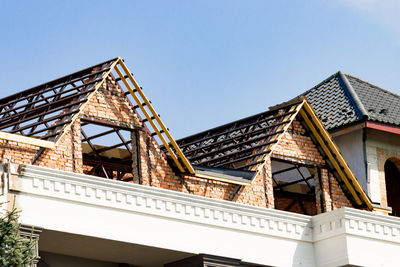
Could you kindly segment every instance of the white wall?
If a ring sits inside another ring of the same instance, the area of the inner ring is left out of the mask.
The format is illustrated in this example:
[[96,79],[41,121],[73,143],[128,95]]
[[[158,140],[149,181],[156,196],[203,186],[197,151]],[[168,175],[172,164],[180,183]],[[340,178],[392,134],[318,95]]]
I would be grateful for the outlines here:
[[[21,176],[15,176],[10,186],[16,196],[16,205],[21,211],[21,220],[24,224],[38,226],[44,229],[43,234],[47,231],[58,231],[73,235],[88,236],[103,240],[107,239],[120,242],[193,254],[203,253],[238,259],[251,263],[278,266],[315,266],[314,260],[311,229],[309,224],[310,216],[251,206],[238,203],[202,197],[173,191],[56,170],[34,166],[25,166]],[[124,259],[126,263],[144,266],[162,266],[163,262],[145,265],[140,256],[135,253],[133,257]],[[106,260],[107,253],[98,253],[97,259]],[[45,250],[50,252],[51,247]]]
[[367,266],[374,267],[378,266],[393,267],[399,266],[400,238],[400,218],[384,215],[380,215],[348,208],[343,208],[334,211],[314,216],[312,219],[313,223],[314,245],[317,266],[331,267],[340,266]]
[[118,263],[113,263],[93,260],[76,257],[68,256],[64,255],[45,252],[41,251],[40,254],[41,259],[43,260],[45,264],[39,264],[39,266],[37,267],[118,267]]
[[395,134],[389,133],[384,132],[371,129],[367,129],[366,152],[369,171],[369,194],[373,202],[380,203],[381,201],[381,194],[384,192],[380,192],[380,187],[379,172],[378,163],[377,148],[385,149],[391,154],[400,156],[400,136]]
[[359,129],[354,131],[340,135],[334,137],[333,139],[339,148],[342,154],[348,163],[350,167],[361,184],[365,192],[367,192],[367,186],[366,167],[364,154],[363,139],[363,129]]
[[[15,195],[17,207],[21,210],[21,223],[44,228],[39,243],[41,251],[72,256],[67,262],[77,261],[78,265],[84,260],[73,257],[80,257],[105,262],[122,262],[139,266],[154,267],[195,254],[203,253],[232,258],[240,259],[244,262],[276,266],[334,266],[351,264],[365,266],[399,266],[398,256],[400,249],[400,218],[392,217],[354,209],[344,208],[311,217],[293,213],[251,206],[155,188],[33,166],[24,166],[21,174],[13,173],[8,177],[10,182],[10,196]],[[160,255],[166,258],[159,261]],[[57,256],[54,261],[61,257]]]

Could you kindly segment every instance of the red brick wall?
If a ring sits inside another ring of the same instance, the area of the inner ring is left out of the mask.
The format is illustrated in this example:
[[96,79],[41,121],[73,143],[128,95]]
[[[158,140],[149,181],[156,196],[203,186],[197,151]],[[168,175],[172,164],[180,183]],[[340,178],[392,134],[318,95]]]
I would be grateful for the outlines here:
[[251,186],[244,186],[239,192],[235,200],[235,201],[246,204],[270,208],[274,208],[274,200],[272,182],[271,167],[271,163],[269,155],[264,164],[258,168],[255,177],[252,182]]
[[[306,131],[299,121],[294,120],[287,131],[273,149],[273,155],[289,161],[300,162],[303,160],[309,162],[317,164],[321,166],[325,165],[325,161],[311,138],[307,135]],[[352,207],[351,203],[340,187],[335,177],[331,174],[328,175],[328,170],[323,168],[321,170],[321,179],[322,187],[319,182],[317,168],[314,169],[310,171],[317,173],[314,180],[315,186],[315,192],[316,196],[315,207],[310,207],[312,203],[303,202],[306,207],[307,205],[306,211],[321,213],[322,211],[328,211],[342,207]],[[281,198],[277,201],[278,207],[287,207],[286,203],[292,203],[290,199],[285,200]],[[297,204],[290,211],[303,213]],[[321,210],[321,195],[322,193],[323,209]]]
[[[327,169],[321,169],[322,196],[323,202],[323,211],[325,212],[337,209],[343,207],[354,207],[344,193],[337,180],[331,173],[329,173]],[[318,193],[317,202],[317,210],[319,214],[321,211],[320,196]],[[316,184],[319,186],[319,178]]]
[[197,195],[213,198],[225,200],[229,200],[235,189],[235,186],[231,184],[219,181],[208,179],[201,178],[190,176],[185,176],[184,181],[184,187],[182,191],[185,192]]
[[140,158],[141,162],[140,164],[141,168],[141,176],[142,184],[157,187],[179,191],[183,191],[183,184],[179,180],[179,179],[168,163],[166,157],[160,149],[154,138],[152,138],[146,131],[141,131],[139,134]]
[[39,149],[37,146],[34,146],[17,142],[4,140],[5,139],[0,139],[0,159],[4,161],[21,164],[30,164],[34,156]]
[[35,165],[43,166],[62,170],[75,172],[82,173],[83,170],[82,157],[81,134],[80,129],[80,121],[78,118],[71,126],[66,128],[60,140],[58,141],[54,150],[49,149],[45,149],[45,150],[38,159]]
[[129,125],[135,125],[139,126],[142,125],[138,115],[133,108],[129,103],[124,96],[121,88],[109,77],[103,85],[99,89],[96,94],[92,94],[87,102],[84,104],[82,113],[83,115],[106,120],[125,123]]
[[[71,127],[67,127],[60,141],[56,144],[56,148],[54,150],[50,149],[45,149],[38,159],[36,160],[35,165],[43,166],[61,170],[78,172],[82,172],[82,156],[80,138],[80,130],[79,119],[72,126],[72,131]],[[4,160],[20,164],[30,164],[39,150],[39,147],[0,139],[0,160]]]
[[[124,96],[124,92],[112,78],[108,77],[106,81],[99,89],[96,94],[92,94],[82,108],[81,117],[88,117],[100,120],[108,121],[132,127],[143,125],[138,115],[129,103]],[[138,181],[139,177],[136,154],[136,141],[134,131],[131,136],[132,140],[133,164],[132,168],[133,170],[133,181]],[[90,173],[92,168],[88,166],[84,166],[84,173]]]
[[[214,198],[227,200],[232,197],[237,185],[219,181],[177,174],[168,162],[166,157],[154,138],[150,136],[149,131],[144,127],[138,134],[138,140],[134,140],[133,147],[138,141],[139,155],[133,155],[140,159],[140,168],[133,166],[137,176],[134,180],[144,185],[168,189],[198,195]],[[87,103],[83,106],[81,116],[89,117],[126,124],[132,126],[143,126],[139,116],[125,98],[122,91],[110,77],[96,94],[91,95]],[[82,164],[82,152],[80,119],[78,118],[71,127],[67,127],[62,137],[58,142],[55,150],[46,149],[36,162],[37,165],[69,171],[84,173],[91,169]],[[234,197],[232,201],[263,207],[274,208],[275,205],[282,206],[288,201],[282,198],[274,200],[271,172],[271,160],[269,155],[264,164],[260,166],[251,185],[241,187]],[[305,135],[305,130],[298,121],[294,121],[288,131],[274,148],[273,153],[287,159],[305,160],[319,164],[325,163],[310,137]],[[0,158],[11,158],[11,162],[29,164],[39,148],[33,146],[0,140]],[[322,176],[322,192],[325,201],[324,206],[326,210],[350,205],[334,178],[328,179],[327,173]],[[317,206],[311,203],[305,203],[305,208],[312,213],[317,209],[321,210],[317,195]],[[291,211],[302,213],[300,205],[293,205]],[[132,149],[136,154],[136,146]]]
[[310,137],[306,135],[306,131],[299,121],[295,120],[289,127],[287,132],[283,136],[281,140],[274,146],[273,150],[273,154],[279,155],[290,160],[291,158],[295,158],[301,160],[305,160],[317,163],[318,164],[325,164],[325,161]]
[[316,202],[308,201],[302,201],[301,204],[298,200],[294,199],[275,197],[275,208],[281,210],[297,213],[309,215],[313,215],[317,214],[317,209],[315,203]]

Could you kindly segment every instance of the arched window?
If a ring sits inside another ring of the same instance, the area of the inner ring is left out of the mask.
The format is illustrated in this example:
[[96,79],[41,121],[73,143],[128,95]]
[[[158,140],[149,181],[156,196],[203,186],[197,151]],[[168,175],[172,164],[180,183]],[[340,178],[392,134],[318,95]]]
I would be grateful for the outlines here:
[[392,215],[395,216],[400,217],[400,193],[399,195],[400,189],[400,169],[399,171],[400,163],[400,159],[392,158],[386,161],[384,166],[386,186],[386,194],[387,198],[388,206],[392,207]]

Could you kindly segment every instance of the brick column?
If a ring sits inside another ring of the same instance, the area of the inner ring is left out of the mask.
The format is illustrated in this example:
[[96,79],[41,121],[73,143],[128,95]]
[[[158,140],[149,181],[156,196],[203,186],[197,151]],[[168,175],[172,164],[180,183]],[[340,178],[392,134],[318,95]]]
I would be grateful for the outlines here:
[[261,167],[259,167],[253,180],[251,185],[245,186],[240,191],[234,201],[255,206],[265,207],[270,208],[274,208],[274,203],[273,186],[271,168],[271,161],[269,156]]

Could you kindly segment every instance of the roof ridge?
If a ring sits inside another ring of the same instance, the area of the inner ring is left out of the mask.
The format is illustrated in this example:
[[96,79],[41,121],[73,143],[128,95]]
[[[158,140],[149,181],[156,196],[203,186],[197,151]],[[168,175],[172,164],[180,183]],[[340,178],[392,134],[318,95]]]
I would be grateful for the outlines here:
[[343,72],[339,71],[338,74],[339,82],[340,80],[342,84],[344,89],[348,92],[348,96],[352,99],[355,105],[361,113],[363,119],[364,118],[369,118],[368,112],[366,110],[363,104],[359,98],[356,92],[352,86],[350,82],[344,74]]
[[322,81],[308,90],[301,94],[300,95],[300,96],[304,96],[311,91],[319,87],[336,76],[338,75],[340,71],[337,72],[331,75],[327,78]]
[[360,78],[351,74],[346,73],[342,73],[346,76],[347,76],[357,79],[362,82],[366,83],[377,88],[378,89],[379,89],[396,97],[400,98],[400,94],[398,94],[396,93],[383,88],[375,84]]

